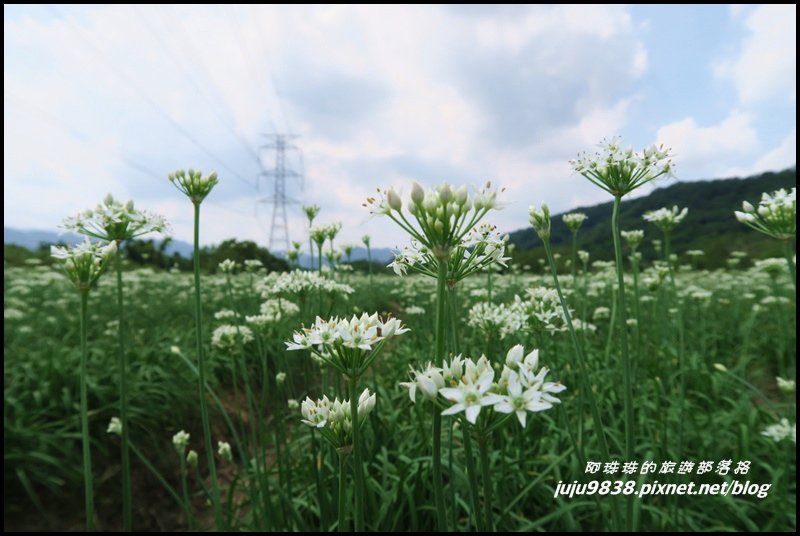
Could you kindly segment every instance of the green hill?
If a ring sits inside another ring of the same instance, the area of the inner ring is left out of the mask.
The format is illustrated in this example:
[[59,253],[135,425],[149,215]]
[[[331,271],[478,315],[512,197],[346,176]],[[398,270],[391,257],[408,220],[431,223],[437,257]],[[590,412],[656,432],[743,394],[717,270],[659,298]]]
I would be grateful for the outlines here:
[[[741,224],[734,218],[733,210],[741,210],[741,201],[746,200],[756,204],[762,193],[782,188],[796,187],[796,167],[776,173],[771,172],[752,177],[676,183],[656,190],[644,197],[623,201],[620,214],[621,229],[641,229],[645,230],[645,241],[640,248],[646,260],[652,260],[657,255],[650,240],[661,238],[661,232],[654,226],[641,219],[644,212],[666,206],[689,207],[687,218],[673,231],[673,252],[682,253],[688,250],[702,250],[706,253],[698,265],[709,268],[721,266],[732,251],[744,251],[755,257],[782,256],[781,245],[776,241]],[[579,248],[589,252],[592,260],[612,260],[613,246],[610,228],[612,205],[610,201],[596,206],[576,208],[568,212],[584,212],[588,217],[579,233]],[[529,226],[528,228],[510,233],[510,240],[517,248],[514,255],[515,262],[536,266],[539,258],[545,258],[541,242]],[[571,234],[558,214],[553,216],[551,241],[554,251],[569,255]]]

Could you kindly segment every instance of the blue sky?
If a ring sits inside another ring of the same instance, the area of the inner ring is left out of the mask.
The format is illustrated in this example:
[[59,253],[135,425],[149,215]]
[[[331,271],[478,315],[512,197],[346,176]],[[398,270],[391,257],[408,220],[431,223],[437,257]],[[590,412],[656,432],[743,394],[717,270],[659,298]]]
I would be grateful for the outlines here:
[[[270,195],[271,185],[258,175],[262,164],[271,167],[271,154],[258,151],[266,132],[292,132],[303,151],[304,187],[292,182],[289,194],[304,203],[321,205],[320,223],[342,221],[342,242],[356,242],[368,232],[376,245],[394,247],[407,241],[388,221],[370,219],[360,203],[377,188],[392,186],[407,193],[413,179],[430,186],[445,181],[479,187],[487,178],[506,189],[507,207],[492,218],[500,229],[511,231],[527,225],[527,206],[547,201],[555,212],[606,200],[605,193],[571,173],[566,161],[580,150],[591,150],[602,137],[618,134],[636,148],[659,141],[674,147],[677,180],[696,180],[782,169],[796,163],[796,6],[703,6],[368,7],[360,6],[180,6],[4,7],[4,225],[27,229],[54,229],[63,217],[95,204],[108,192],[169,217],[177,239],[190,239],[190,204],[165,180],[168,172],[184,166],[219,171],[222,181],[204,206],[204,240],[213,243],[231,237],[267,242],[270,217],[269,207],[256,201]],[[289,212],[292,239],[305,241],[305,220],[296,207]],[[299,158],[290,154],[290,164],[300,167]]]

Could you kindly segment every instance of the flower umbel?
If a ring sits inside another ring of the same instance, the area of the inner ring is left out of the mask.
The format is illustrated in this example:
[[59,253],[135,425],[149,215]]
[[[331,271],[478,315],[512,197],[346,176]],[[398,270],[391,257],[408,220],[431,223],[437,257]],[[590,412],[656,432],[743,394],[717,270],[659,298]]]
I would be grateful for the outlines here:
[[51,256],[58,260],[69,277],[77,288],[82,291],[87,291],[93,287],[107,267],[111,256],[116,252],[117,246],[113,241],[105,245],[98,242],[92,244],[87,237],[83,242],[71,247],[51,246]]
[[668,175],[672,173],[672,164],[670,150],[662,145],[648,147],[639,152],[634,152],[632,148],[622,149],[620,140],[615,137],[600,143],[600,151],[591,156],[585,153],[581,154],[574,160],[570,161],[572,168],[597,186],[617,197],[621,197],[641,186],[661,176]]
[[188,169],[187,172],[181,169],[169,174],[168,179],[196,205],[200,204],[216,185],[219,181],[217,173],[213,172],[204,177],[199,170]]
[[743,202],[743,212],[735,210],[735,215],[738,221],[758,231],[780,240],[788,240],[796,237],[796,187],[790,190],[780,189],[771,193],[763,193],[757,209],[747,201]]
[[677,204],[670,209],[665,207],[655,210],[646,212],[643,216],[643,219],[654,224],[665,233],[670,231],[678,224],[683,221],[688,213],[688,208],[679,209]]

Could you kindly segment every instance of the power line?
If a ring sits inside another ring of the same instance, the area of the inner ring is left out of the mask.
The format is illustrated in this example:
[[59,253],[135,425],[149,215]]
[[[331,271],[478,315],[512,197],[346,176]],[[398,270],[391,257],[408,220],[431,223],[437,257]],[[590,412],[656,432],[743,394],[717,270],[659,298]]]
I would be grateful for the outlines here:
[[226,127],[242,146],[249,155],[260,164],[258,153],[254,148],[236,129],[231,117],[229,109],[227,110],[228,114],[221,113],[217,103],[207,95],[202,84],[201,84],[194,79],[190,71],[171,49],[167,45],[161,34],[146,17],[139,6],[133,6],[136,10],[138,16],[148,30],[161,45],[161,49],[186,77],[196,92],[209,106],[209,108]]
[[250,187],[256,189],[255,185],[234,170],[202,144],[196,137],[167,113],[158,103],[136,84],[135,80],[119,69],[114,62],[110,61],[94,43],[83,35],[82,31],[68,18],[63,15],[53,6],[46,7],[53,12],[55,16],[66,22],[70,28],[109,69],[113,73],[138,92],[143,99],[161,116],[165,119],[179,132],[219,165],[233,176]]

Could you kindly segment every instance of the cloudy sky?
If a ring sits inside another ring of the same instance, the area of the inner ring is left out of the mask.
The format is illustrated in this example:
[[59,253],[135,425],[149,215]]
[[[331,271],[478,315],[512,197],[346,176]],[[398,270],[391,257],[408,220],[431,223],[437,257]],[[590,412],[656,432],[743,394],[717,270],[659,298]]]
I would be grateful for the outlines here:
[[[258,201],[271,196],[272,183],[258,173],[273,166],[274,154],[260,149],[269,133],[292,133],[303,154],[290,153],[288,163],[305,174],[304,185],[292,180],[289,194],[304,204],[321,205],[320,222],[342,221],[344,241],[357,241],[368,232],[377,246],[395,246],[407,240],[386,221],[371,219],[360,203],[377,188],[392,186],[408,194],[412,179],[431,186],[444,181],[476,187],[488,179],[506,188],[507,207],[493,219],[503,231],[527,226],[527,206],[546,200],[555,212],[607,199],[602,191],[570,172],[567,162],[578,150],[591,150],[602,137],[618,134],[635,147],[662,142],[674,147],[677,179],[686,181],[787,168],[796,162],[796,6],[728,6],[372,7],[127,6],[57,7],[44,6],[4,7],[4,225],[25,229],[54,229],[63,217],[95,204],[108,192],[168,216],[177,238],[190,240],[190,204],[165,180],[168,171],[189,166],[218,171],[222,180],[203,207],[205,243],[233,237],[267,243],[271,207]],[[306,224],[297,206],[288,211],[292,239],[305,240]]]

